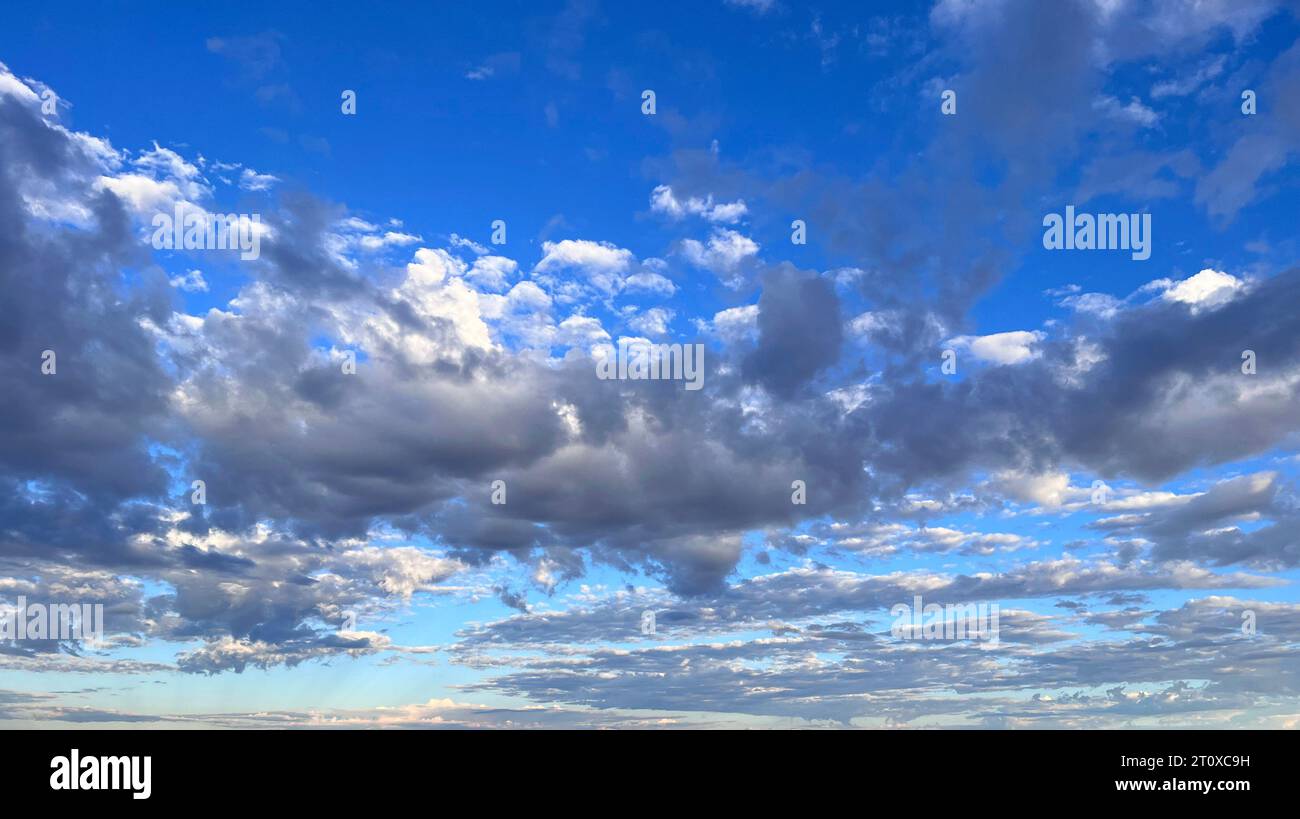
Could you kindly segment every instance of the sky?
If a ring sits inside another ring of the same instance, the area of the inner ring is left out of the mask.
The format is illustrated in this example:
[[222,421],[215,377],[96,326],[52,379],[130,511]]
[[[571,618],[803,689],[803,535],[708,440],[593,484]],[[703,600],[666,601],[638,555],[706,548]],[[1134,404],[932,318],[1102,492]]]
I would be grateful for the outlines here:
[[[1300,139],[1300,3],[1283,0],[939,0],[930,4],[709,0],[639,4],[586,0],[349,6],[331,3],[104,6],[11,1],[0,44],[0,622],[24,604],[102,604],[103,632],[85,639],[0,638],[0,727],[787,728],[1293,728],[1300,725],[1300,276],[1296,235]],[[602,366],[648,344],[703,356],[698,378],[602,378]],[[244,217],[246,246],[161,241],[175,215]],[[1120,215],[1131,236],[1110,235],[1055,245],[1048,226],[1069,214]],[[925,628],[972,605],[976,636]],[[918,599],[949,614],[902,619]]]

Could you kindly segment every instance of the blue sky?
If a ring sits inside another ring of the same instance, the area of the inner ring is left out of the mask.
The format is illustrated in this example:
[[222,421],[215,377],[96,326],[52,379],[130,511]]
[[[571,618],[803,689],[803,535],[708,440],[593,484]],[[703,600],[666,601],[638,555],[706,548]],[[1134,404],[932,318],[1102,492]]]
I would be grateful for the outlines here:
[[[0,725],[524,727],[594,726],[1293,727],[1300,718],[1297,465],[1296,153],[1300,146],[1300,20],[1294,3],[1095,0],[853,4],[742,0],[642,5],[571,1],[367,8],[297,4],[226,9],[15,3],[0,38],[0,283],[10,302],[0,325],[7,440],[0,450],[0,609],[18,599],[105,603],[106,644],[0,641]],[[705,346],[704,386],[598,379],[595,362],[618,339]],[[891,632],[890,608],[921,594],[931,603],[999,605],[1000,644],[912,640]],[[1150,216],[1150,259],[1121,250],[1047,250],[1042,220],[1072,204],[1079,212]],[[260,256],[153,245],[151,220],[174,209],[259,216]],[[41,373],[43,351],[58,353],[58,372]]]

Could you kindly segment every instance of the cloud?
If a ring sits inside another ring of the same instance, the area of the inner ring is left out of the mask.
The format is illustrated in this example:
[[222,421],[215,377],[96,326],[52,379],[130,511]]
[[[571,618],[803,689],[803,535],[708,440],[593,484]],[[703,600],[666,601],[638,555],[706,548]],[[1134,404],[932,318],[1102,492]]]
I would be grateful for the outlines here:
[[1155,126],[1159,120],[1159,115],[1152,109],[1135,98],[1130,99],[1128,103],[1122,103],[1113,96],[1103,96],[1094,100],[1093,106],[1096,111],[1106,116],[1148,128]]
[[488,56],[480,64],[465,73],[466,79],[481,81],[518,72],[521,64],[521,55],[517,52],[502,52]]
[[710,236],[706,244],[694,239],[685,239],[681,244],[681,254],[691,264],[714,273],[724,280],[729,286],[739,287],[743,280],[738,276],[745,264],[756,256],[760,246],[750,238],[730,229],[716,229]]
[[757,345],[744,361],[745,378],[760,384],[779,396],[789,397],[821,371],[830,366],[838,359],[842,336],[839,302],[831,285],[824,279],[808,275],[787,264],[766,271],[756,319],[758,331]]
[[194,269],[183,275],[174,276],[168,280],[170,285],[185,292],[208,292],[208,285],[200,270]]
[[[1257,605],[1221,596],[1189,601],[1180,609],[1129,616],[1121,640],[1072,641],[1071,620],[1003,606],[1000,647],[991,652],[971,643],[901,641],[890,636],[888,607],[919,594],[927,601],[959,602],[994,592],[1005,599],[1104,592],[1109,589],[1209,583],[1208,588],[1243,581],[1243,577],[1214,579],[1180,566],[1157,572],[1063,562],[1036,563],[1013,575],[950,580],[919,575],[863,576],[825,570],[801,570],[765,576],[731,587],[723,596],[683,606],[650,594],[621,592],[555,612],[533,612],[466,629],[452,652],[471,664],[485,662],[497,651],[511,651],[519,668],[470,687],[563,707],[646,708],[669,712],[730,711],[743,701],[745,713],[890,725],[943,716],[949,726],[1011,722],[1103,725],[1156,716],[1232,710],[1248,702],[1269,703],[1268,694],[1250,690],[1228,666],[1248,652],[1275,673],[1296,658],[1289,644],[1297,621],[1294,603],[1257,611],[1279,630],[1264,643],[1240,639],[1240,610]],[[648,638],[637,631],[642,610],[656,611],[657,634]],[[1200,644],[1207,655],[1176,650],[1152,636]],[[1145,694],[1152,687],[1185,691],[1177,702]],[[1111,690],[1097,697],[1077,694],[1079,683]],[[1186,679],[1210,680],[1209,688],[1187,690]],[[1288,688],[1300,683],[1294,674],[1283,672]]]
[[687,216],[698,216],[713,223],[735,223],[748,214],[748,209],[742,199],[731,203],[714,203],[712,193],[704,198],[692,197],[682,200],[675,195],[671,186],[659,185],[651,193],[651,212],[664,214],[679,221]]
[[1035,348],[1045,335],[1038,331],[1013,331],[982,336],[961,336],[950,339],[947,343],[955,348],[967,350],[979,360],[1001,366],[1020,364],[1038,357],[1041,353]]
[[241,189],[254,192],[265,191],[270,189],[276,182],[280,181],[279,178],[269,174],[260,174],[250,168],[244,168],[241,172],[239,183]]
[[558,242],[543,242],[544,257],[534,268],[541,273],[571,268],[596,276],[604,276],[620,274],[628,269],[633,258],[631,252],[606,242],[596,242],[585,240],[565,240]]
[[1205,84],[1221,75],[1225,67],[1226,59],[1224,55],[1207,58],[1193,73],[1156,83],[1151,90],[1151,96],[1154,100],[1175,96],[1185,96],[1195,92]]
[[1232,300],[1246,289],[1246,282],[1226,273],[1207,268],[1186,279],[1175,282],[1168,279],[1157,280],[1146,285],[1143,289],[1157,291],[1162,299],[1185,304],[1194,312],[1221,306]]
[[729,343],[733,344],[746,338],[754,337],[757,332],[757,323],[759,308],[756,304],[724,309],[715,314],[711,323],[711,329]]
[[235,62],[246,76],[255,79],[260,79],[283,66],[283,58],[281,44],[284,36],[275,31],[267,31],[251,36],[229,37],[210,37],[205,41],[208,52],[221,55]]
[[[1239,211],[1257,201],[1266,191],[1261,189],[1265,180],[1282,168],[1300,147],[1300,121],[1293,117],[1265,118],[1258,127],[1250,128],[1241,123],[1234,130],[1234,141],[1225,151],[1220,149],[1221,161],[1196,182],[1195,201],[1213,217],[1225,223],[1234,219]],[[1294,44],[1273,62],[1256,91],[1263,99],[1289,99],[1300,91],[1300,44]]]
[[751,11],[762,16],[776,7],[776,0],[724,0],[726,5]]
[[629,326],[635,331],[651,337],[662,336],[668,332],[668,327],[675,315],[674,311],[659,307],[656,307],[634,316],[628,322]]

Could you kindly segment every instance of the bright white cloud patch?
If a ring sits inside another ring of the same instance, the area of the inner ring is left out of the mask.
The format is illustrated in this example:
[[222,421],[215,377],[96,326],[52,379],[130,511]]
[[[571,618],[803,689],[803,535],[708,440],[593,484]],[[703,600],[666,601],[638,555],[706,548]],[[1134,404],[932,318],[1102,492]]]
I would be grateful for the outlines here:
[[682,256],[692,264],[716,274],[731,286],[739,286],[741,279],[736,275],[743,264],[757,255],[760,249],[758,244],[750,238],[731,229],[720,229],[713,232],[706,243],[691,239],[683,240],[681,247]]
[[1163,300],[1183,303],[1195,312],[1218,307],[1232,300],[1246,288],[1246,282],[1230,274],[1207,268],[1184,280],[1176,281],[1169,279],[1162,279],[1154,281],[1145,286],[1143,290],[1155,290]]
[[624,273],[631,265],[633,258],[632,252],[607,242],[565,239],[559,242],[544,242],[543,247],[544,256],[534,268],[540,272],[551,272],[572,268],[593,276],[605,276]]
[[664,214],[674,219],[681,219],[687,216],[698,216],[710,222],[731,223],[738,221],[749,212],[743,200],[727,203],[715,203],[711,194],[704,198],[690,197],[683,200],[676,196],[671,186],[660,185],[653,190],[651,196],[651,208],[653,212]]
[[1024,363],[1038,357],[1041,353],[1037,346],[1045,336],[1041,331],[1013,331],[982,336],[960,336],[952,339],[947,343],[956,348],[969,350],[978,360],[997,365],[1012,365]]

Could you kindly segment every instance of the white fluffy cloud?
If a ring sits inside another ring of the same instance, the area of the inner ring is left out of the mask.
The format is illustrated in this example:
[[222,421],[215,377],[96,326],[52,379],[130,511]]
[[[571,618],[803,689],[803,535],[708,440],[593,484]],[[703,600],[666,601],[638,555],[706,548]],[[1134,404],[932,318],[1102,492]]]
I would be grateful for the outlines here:
[[533,271],[549,284],[553,284],[565,301],[582,300],[581,283],[571,280],[563,282],[557,277],[561,274],[578,275],[589,285],[606,296],[616,295],[624,286],[624,277],[632,267],[634,260],[632,252],[608,242],[566,239],[559,242],[543,242],[543,256]]
[[671,186],[661,184],[653,190],[651,196],[651,212],[663,214],[673,219],[681,219],[687,216],[699,216],[710,222],[731,224],[736,222],[748,214],[748,208],[743,200],[727,203],[715,203],[712,194],[704,198],[696,197],[689,197],[683,200],[676,196]]
[[584,272],[593,277],[618,275],[628,271],[634,257],[630,251],[607,242],[565,239],[559,242],[544,242],[543,247],[544,256],[535,267],[536,271],[546,273],[569,269]]
[[1221,306],[1229,302],[1246,289],[1247,283],[1231,274],[1207,268],[1184,280],[1159,279],[1148,284],[1142,289],[1156,291],[1162,299],[1186,304],[1194,313]]
[[1013,331],[982,336],[960,336],[949,340],[948,344],[955,348],[967,350],[979,360],[1001,366],[1025,363],[1038,357],[1042,353],[1036,347],[1045,335],[1039,331]]
[[728,343],[733,343],[755,335],[757,331],[758,305],[754,304],[725,309],[716,313],[711,323],[706,325],[703,329],[710,329]]
[[694,239],[687,239],[682,242],[681,250],[683,257],[696,266],[714,273],[732,286],[738,286],[741,281],[736,275],[740,267],[748,260],[756,256],[760,249],[759,245],[750,238],[730,229],[718,229],[713,232],[706,244]]
[[632,317],[628,321],[628,326],[640,333],[647,336],[661,336],[668,332],[668,328],[675,315],[674,311],[660,307],[655,307]]

